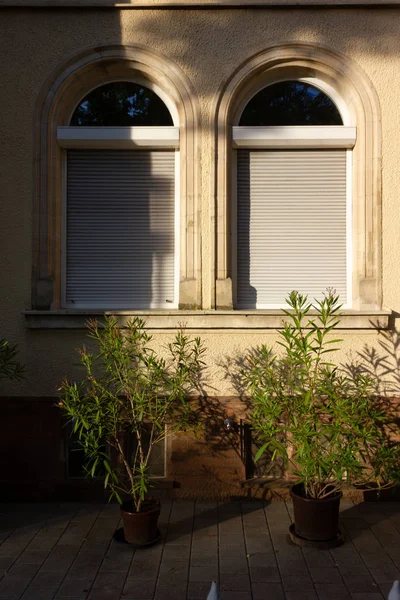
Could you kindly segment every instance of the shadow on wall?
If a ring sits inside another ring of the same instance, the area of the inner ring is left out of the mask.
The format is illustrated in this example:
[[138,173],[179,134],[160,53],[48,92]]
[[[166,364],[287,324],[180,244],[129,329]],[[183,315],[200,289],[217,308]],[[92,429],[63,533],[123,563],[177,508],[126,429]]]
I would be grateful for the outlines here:
[[[378,334],[378,347],[365,344],[361,351],[356,352],[354,356],[350,356],[348,361],[340,366],[351,375],[363,374],[368,376],[374,384],[376,394],[385,405],[388,422],[385,426],[388,434],[395,440],[399,440],[400,424],[400,332],[395,326],[395,320],[400,316],[396,313],[392,314],[388,329],[382,329],[379,322],[373,324]],[[381,492],[382,500],[400,499],[400,487]],[[372,500],[379,499],[374,492],[367,492]]]
[[[160,49],[167,41],[169,49],[168,54],[171,59],[184,66],[191,67],[196,63],[200,67],[195,75],[199,85],[206,84],[208,89],[214,78],[210,76],[210,57],[216,54],[216,42],[227,58],[226,65],[229,74],[233,73],[241,62],[254,53],[266,48],[272,44],[298,40],[304,42],[308,41],[337,49],[344,53],[356,43],[358,52],[371,56],[378,54],[384,56],[391,53],[390,48],[397,46],[397,32],[390,30],[394,10],[382,9],[365,11],[360,22],[360,12],[336,9],[332,11],[318,11],[311,9],[290,7],[290,19],[287,18],[288,9],[242,8],[232,8],[227,9],[195,9],[188,11],[175,11],[161,10],[157,15],[157,44]],[[135,29],[136,35],[143,36],[153,35],[155,29],[154,13],[143,11]],[[128,24],[122,12],[121,31],[123,43],[129,43]],[[246,37],[245,53],[243,45],[237,44],[239,30],[243,33],[243,29],[255,33]],[[351,17],[353,14],[360,26],[355,27]],[[209,43],[209,52],[204,51],[206,38]],[[241,56],[238,63],[237,53]],[[382,20],[376,17],[384,15]]]
[[[235,495],[239,493],[240,483],[245,478],[245,444],[241,416],[245,414],[246,406],[237,398],[221,398],[209,396],[205,394],[196,400],[197,404],[195,410],[197,422],[201,424],[201,433],[196,439],[183,435],[174,436],[171,465],[172,470],[170,474],[176,482],[184,477],[185,483],[185,489],[200,493],[203,488],[210,488],[210,482],[213,482],[209,496],[214,499]],[[181,490],[184,495],[186,490]]]
[[[242,441],[242,452],[241,456],[244,466],[246,479],[251,480],[266,479],[270,482],[284,478],[285,474],[285,464],[282,457],[273,457],[271,452],[264,452],[260,459],[255,462],[255,456],[263,443],[247,421],[247,416],[251,408],[251,400],[246,394],[246,389],[244,383],[242,372],[246,365],[246,357],[242,355],[224,357],[218,366],[222,367],[225,373],[225,379],[228,379],[233,386],[243,407],[243,411],[240,416],[240,421],[237,428],[240,433]],[[250,350],[250,354],[257,354],[257,349]]]
[[348,361],[341,366],[350,374],[363,373],[369,375],[375,383],[375,387],[377,394],[392,398],[400,396],[400,332],[395,326],[395,321],[400,315],[393,313],[390,320],[388,329],[382,329],[379,322],[372,323],[378,334],[378,347],[365,344],[361,351],[356,352],[354,356],[350,356]]
[[[366,376],[371,384],[368,389],[373,390],[373,400],[378,410],[383,409],[388,419],[383,426],[386,435],[394,444],[399,440],[400,422],[400,333],[394,326],[395,315],[388,329],[382,329],[380,322],[373,324],[378,334],[378,346],[365,344],[361,350],[349,355],[347,360],[338,364],[338,372],[349,376],[356,381],[360,376]],[[258,442],[257,435],[251,431],[251,426],[241,421],[241,431],[248,432],[244,437],[244,450],[241,456],[245,466],[247,478],[266,478],[270,480],[284,478],[286,470],[284,460],[280,458],[274,458],[266,452],[255,462],[255,456],[262,442]],[[229,380],[235,389],[243,405],[244,413],[243,420],[251,409],[251,399],[248,395],[248,387],[245,386],[244,373],[248,367],[248,359],[254,359],[254,363],[262,363],[263,352],[261,348],[253,348],[246,354],[226,358],[219,364],[225,370],[225,378]],[[400,490],[395,487],[377,492],[373,489],[366,491],[364,496],[366,500],[391,500],[399,498]]]
[[[196,421],[202,425],[197,439],[183,434],[176,434],[173,440],[171,462],[171,470],[168,474],[175,482],[175,487],[180,488],[179,481],[184,478],[185,485],[176,497],[191,497],[196,493],[210,499],[239,498],[270,498],[271,490],[260,483],[254,486],[250,483],[257,478],[268,476],[268,483],[284,475],[284,464],[278,459],[272,462],[266,454],[258,463],[254,463],[254,456],[258,448],[258,443],[246,421],[250,405],[249,399],[238,392],[237,396],[223,398],[210,396],[206,393],[203,386],[202,395],[194,401],[198,404],[195,409]],[[244,485],[245,480],[251,481]],[[237,386],[238,390],[240,386],[239,380]]]

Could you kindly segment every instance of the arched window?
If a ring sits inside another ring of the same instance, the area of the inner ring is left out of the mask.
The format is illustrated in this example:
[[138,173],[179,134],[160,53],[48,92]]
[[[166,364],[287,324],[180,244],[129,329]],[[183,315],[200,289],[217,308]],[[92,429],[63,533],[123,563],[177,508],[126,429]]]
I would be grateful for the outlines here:
[[62,305],[68,308],[136,309],[178,308],[178,241],[176,180],[176,150],[179,146],[179,129],[175,126],[169,109],[155,89],[133,82],[119,81],[105,84],[93,90],[80,100],[73,112],[69,126],[58,128],[57,136],[59,145],[65,149],[66,174],[65,179],[64,241]]
[[260,90],[250,98],[237,116],[238,126],[233,127],[233,143],[237,151],[237,197],[236,208],[233,212],[234,250],[234,303],[237,308],[276,308],[284,306],[287,293],[294,289],[319,299],[328,287],[336,289],[344,306],[351,306],[351,189],[349,183],[351,175],[351,149],[355,144],[356,130],[343,124],[344,120],[337,103],[317,82],[289,80],[277,82]]
[[165,104],[155,92],[145,86],[131,82],[114,82],[100,86],[89,93],[79,104],[74,111],[70,122],[70,126],[173,126],[173,121],[171,115]]
[[343,125],[343,121],[337,108],[331,98],[322,91],[309,83],[301,81],[282,81],[263,88],[253,96],[245,107],[240,118],[239,126],[308,126],[317,125],[321,126],[334,125]]

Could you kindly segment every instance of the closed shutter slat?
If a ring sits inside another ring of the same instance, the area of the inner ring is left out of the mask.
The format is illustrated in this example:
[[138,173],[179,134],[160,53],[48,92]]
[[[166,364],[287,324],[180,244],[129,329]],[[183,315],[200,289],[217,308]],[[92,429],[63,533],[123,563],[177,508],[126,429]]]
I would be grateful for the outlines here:
[[66,305],[82,307],[90,306],[114,309],[135,308],[163,308],[174,301],[175,247],[174,233],[175,177],[175,155],[173,151],[137,150],[69,150],[67,154],[66,277]]
[[288,293],[295,289],[314,298],[321,299],[327,287],[335,288],[342,301],[346,303],[346,150],[238,150],[237,257],[237,304],[239,308],[252,308],[269,305],[284,305]]

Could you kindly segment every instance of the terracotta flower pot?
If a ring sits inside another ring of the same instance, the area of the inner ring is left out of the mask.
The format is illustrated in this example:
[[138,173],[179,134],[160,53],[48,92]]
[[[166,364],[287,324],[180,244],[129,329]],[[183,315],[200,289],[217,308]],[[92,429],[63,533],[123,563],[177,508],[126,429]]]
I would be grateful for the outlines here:
[[326,542],[337,539],[340,531],[339,526],[339,510],[340,500],[342,496],[342,492],[336,492],[330,496],[320,499],[307,498],[304,494],[304,488],[302,484],[297,484],[291,487],[291,495],[293,502],[295,529],[295,535],[307,541]]
[[143,504],[143,510],[135,513],[132,501],[121,504],[121,516],[123,521],[123,525],[125,541],[133,544],[144,545],[150,543],[158,537],[158,530],[157,525],[160,512],[160,502],[155,500],[148,501]]

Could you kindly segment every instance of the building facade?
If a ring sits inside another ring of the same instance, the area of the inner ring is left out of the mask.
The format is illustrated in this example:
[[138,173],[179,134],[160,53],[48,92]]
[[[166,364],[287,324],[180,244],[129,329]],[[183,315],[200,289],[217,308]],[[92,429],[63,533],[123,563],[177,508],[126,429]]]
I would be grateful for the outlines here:
[[[17,345],[28,376],[21,382],[1,382],[2,487],[12,495],[26,493],[47,496],[84,493],[66,431],[54,406],[61,378],[80,378],[75,349],[85,341],[85,320],[111,311],[123,320],[138,313],[145,319],[156,346],[162,349],[180,324],[202,338],[207,348],[206,386],[212,407],[205,408],[206,432],[200,440],[178,435],[160,450],[159,476],[180,495],[224,496],[248,493],[241,484],[253,474],[246,410],[232,377],[232,367],[247,350],[262,343],[273,343],[281,326],[285,295],[294,288],[317,297],[327,286],[337,289],[344,307],[339,333],[343,340],[339,363],[365,361],[391,381],[391,395],[396,396],[399,375],[398,336],[400,305],[399,164],[400,5],[398,1],[275,0],[219,1],[0,0],[1,147],[0,151],[1,335]],[[222,424],[228,417],[239,426],[229,433]]]

